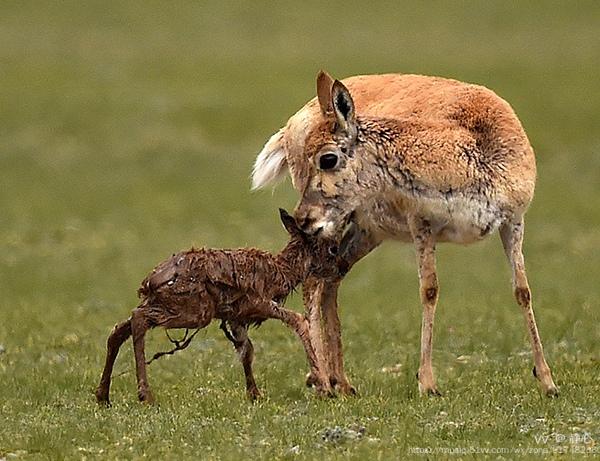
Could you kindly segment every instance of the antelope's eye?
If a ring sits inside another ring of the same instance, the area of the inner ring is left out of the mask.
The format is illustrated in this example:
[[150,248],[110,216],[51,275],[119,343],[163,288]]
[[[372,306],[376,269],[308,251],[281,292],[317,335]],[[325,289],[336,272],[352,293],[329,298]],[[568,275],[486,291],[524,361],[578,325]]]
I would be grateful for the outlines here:
[[336,167],[338,163],[338,157],[336,154],[332,153],[327,153],[322,155],[319,159],[319,168],[322,170],[327,170],[332,169]]
[[330,246],[328,249],[329,254],[332,256],[336,256],[338,253],[338,247],[334,245],[335,246]]

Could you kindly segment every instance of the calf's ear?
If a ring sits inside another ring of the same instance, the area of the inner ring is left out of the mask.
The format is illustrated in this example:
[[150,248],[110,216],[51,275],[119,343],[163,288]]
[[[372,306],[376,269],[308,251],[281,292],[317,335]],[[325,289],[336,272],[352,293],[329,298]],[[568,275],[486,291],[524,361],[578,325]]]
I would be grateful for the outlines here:
[[280,218],[283,225],[287,232],[292,236],[299,234],[300,230],[293,216],[292,216],[285,210],[279,207]]

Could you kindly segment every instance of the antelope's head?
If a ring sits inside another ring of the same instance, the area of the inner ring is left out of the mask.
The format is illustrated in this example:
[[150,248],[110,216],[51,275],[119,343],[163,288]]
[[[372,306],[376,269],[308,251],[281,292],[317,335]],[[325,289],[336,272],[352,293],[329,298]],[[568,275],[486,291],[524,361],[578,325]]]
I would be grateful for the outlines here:
[[373,179],[369,177],[364,151],[366,146],[360,142],[359,128],[356,116],[354,102],[347,88],[339,80],[334,80],[324,72],[320,72],[317,78],[317,93],[321,114],[321,119],[308,134],[305,145],[305,158],[307,162],[301,200],[296,208],[295,217],[302,230],[309,234],[318,234],[324,237],[331,237],[340,233],[347,223],[353,211],[368,199],[375,192],[372,187]]

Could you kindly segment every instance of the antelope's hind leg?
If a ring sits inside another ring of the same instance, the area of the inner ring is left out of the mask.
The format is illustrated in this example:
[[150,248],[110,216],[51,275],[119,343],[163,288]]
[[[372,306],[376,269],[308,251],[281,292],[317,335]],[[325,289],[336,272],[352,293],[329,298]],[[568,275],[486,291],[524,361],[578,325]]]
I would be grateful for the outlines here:
[[522,251],[522,247],[524,231],[524,222],[522,218],[519,221],[505,224],[500,228],[500,234],[504,249],[512,270],[512,279],[514,294],[517,302],[521,308],[525,319],[533,352],[535,366],[533,370],[534,376],[538,379],[545,394],[549,396],[558,396],[558,390],[553,381],[551,371],[545,359],[542,344],[535,319],[531,298],[531,292],[529,287],[525,269],[524,257]]
[[107,341],[107,354],[105,363],[100,382],[95,392],[97,402],[103,404],[110,405],[109,396],[111,377],[115,360],[116,360],[120,347],[131,335],[131,318],[114,326]]
[[409,222],[417,254],[418,270],[420,289],[420,296],[423,307],[423,313],[421,333],[421,347],[419,371],[417,375],[419,391],[422,395],[440,395],[436,385],[432,365],[432,349],[434,320],[439,292],[436,270],[435,255],[435,240],[427,221],[414,216]]
[[237,353],[244,370],[246,385],[246,391],[249,399],[253,401],[259,398],[261,394],[254,379],[252,366],[254,358],[254,350],[253,345],[248,336],[248,324],[231,323],[231,332],[227,329],[227,325],[224,320],[220,326],[226,336],[233,344]]

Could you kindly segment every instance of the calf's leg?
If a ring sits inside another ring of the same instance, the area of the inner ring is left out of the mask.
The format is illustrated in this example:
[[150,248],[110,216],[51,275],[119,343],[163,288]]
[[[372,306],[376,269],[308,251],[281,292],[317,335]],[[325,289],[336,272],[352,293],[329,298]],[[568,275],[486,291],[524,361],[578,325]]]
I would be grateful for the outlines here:
[[259,398],[261,394],[254,379],[252,366],[254,358],[254,350],[253,345],[248,336],[248,324],[231,323],[231,332],[228,331],[225,322],[221,322],[221,328],[224,332],[226,337],[233,343],[244,370],[246,385],[246,391],[249,399],[253,401]]
[[120,347],[131,335],[131,319],[129,319],[116,325],[113,329],[107,341],[107,352],[106,359],[100,382],[95,392],[97,402],[109,405],[110,404],[109,395],[111,379],[114,363],[117,357]]
[[135,359],[138,394],[138,398],[141,402],[148,403],[153,403],[154,399],[153,395],[149,387],[147,379],[144,338],[146,332],[150,327],[148,320],[145,315],[144,310],[137,308],[132,312],[131,323],[132,336],[133,342]]

